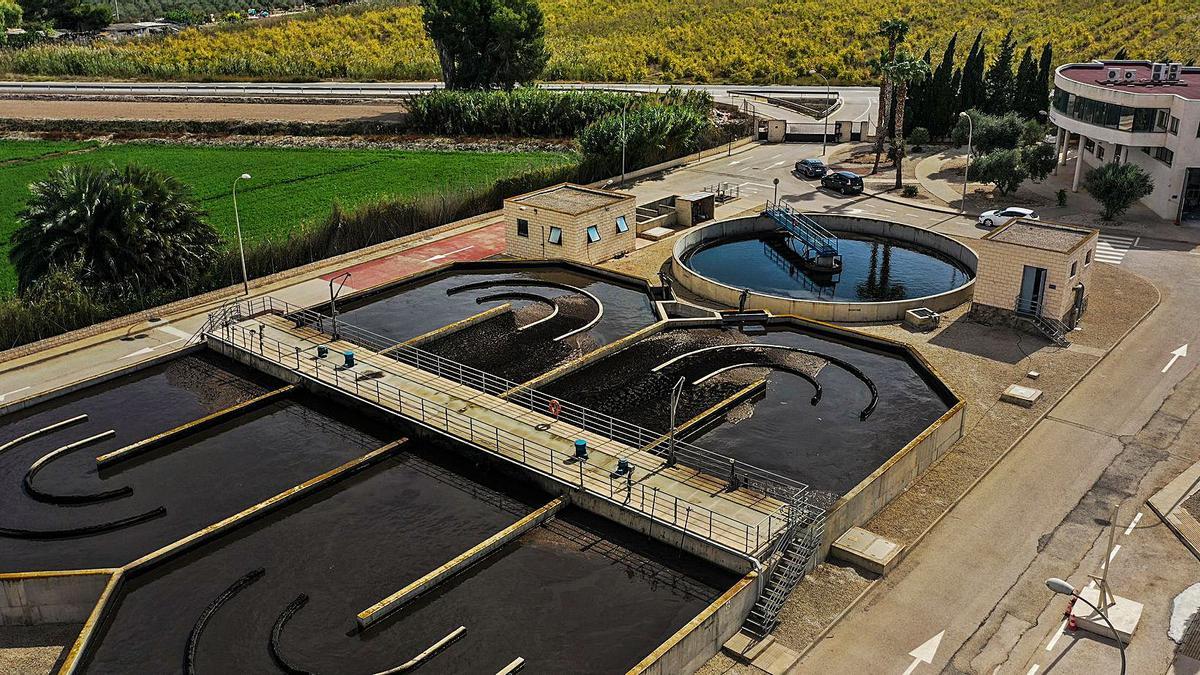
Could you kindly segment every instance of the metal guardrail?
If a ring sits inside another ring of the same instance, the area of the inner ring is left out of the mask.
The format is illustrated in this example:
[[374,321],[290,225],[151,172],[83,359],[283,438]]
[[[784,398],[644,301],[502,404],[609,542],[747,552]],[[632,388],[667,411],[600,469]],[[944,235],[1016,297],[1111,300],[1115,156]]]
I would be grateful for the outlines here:
[[[650,430],[578,404],[555,397],[530,387],[412,346],[397,343],[393,340],[338,320],[335,326],[330,316],[298,307],[277,298],[266,296],[238,304],[229,310],[246,317],[265,312],[277,313],[296,323],[360,345],[394,360],[489,394],[495,395],[535,412],[553,417],[551,401],[555,401],[560,409],[557,418],[580,428],[613,441],[652,453],[665,458],[667,454],[664,432]],[[676,440],[674,445],[676,457],[680,463],[720,478],[727,478],[732,485],[745,487],[797,506],[805,505],[810,488],[805,484],[787,477],[684,442]]]
[[[466,441],[479,448],[520,464],[533,471],[612,503],[648,516],[651,520],[703,538],[728,548],[753,556],[788,528],[800,512],[788,502],[756,522],[745,522],[651,487],[608,474],[606,479],[584,469],[584,463],[576,463],[575,468],[565,463],[574,453],[549,447],[468,416],[434,401],[400,389],[377,378],[363,380],[356,376],[344,376],[340,368],[302,357],[301,351],[235,322],[254,315],[261,307],[271,305],[269,297],[214,313],[207,334],[238,349],[243,349],[289,369],[303,377],[312,379],[381,406],[391,408],[429,427]],[[312,369],[305,369],[305,361],[311,362]]]

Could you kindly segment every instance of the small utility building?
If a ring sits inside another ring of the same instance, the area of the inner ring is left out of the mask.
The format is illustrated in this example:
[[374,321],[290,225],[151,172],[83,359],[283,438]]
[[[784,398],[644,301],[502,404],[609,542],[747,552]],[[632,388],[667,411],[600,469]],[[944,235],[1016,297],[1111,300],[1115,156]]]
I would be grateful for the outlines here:
[[563,259],[594,264],[634,250],[636,237],[636,203],[633,195],[565,183],[504,200],[503,206],[506,230],[506,253],[512,257],[526,259]]
[[1075,328],[1086,307],[1089,280],[1098,239],[1098,230],[1035,220],[1016,219],[983,236],[977,244],[979,260],[971,315],[985,322],[1004,322],[1010,318],[1042,319],[1059,328]]

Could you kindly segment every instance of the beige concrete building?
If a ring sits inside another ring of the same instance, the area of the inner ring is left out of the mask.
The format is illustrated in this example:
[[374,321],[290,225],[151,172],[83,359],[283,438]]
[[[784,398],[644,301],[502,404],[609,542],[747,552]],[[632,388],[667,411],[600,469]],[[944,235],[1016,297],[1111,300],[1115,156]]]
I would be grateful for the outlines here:
[[634,195],[590,188],[566,183],[507,199],[503,207],[506,226],[506,253],[512,257],[526,259],[563,259],[592,264],[600,263],[622,253],[632,252],[635,248],[636,207]]
[[971,315],[986,322],[1001,321],[1016,318],[1040,319],[1061,331],[1075,327],[1086,308],[1088,285],[1098,239],[1098,230],[1040,221],[1018,219],[996,229],[981,239],[976,246],[979,258]]

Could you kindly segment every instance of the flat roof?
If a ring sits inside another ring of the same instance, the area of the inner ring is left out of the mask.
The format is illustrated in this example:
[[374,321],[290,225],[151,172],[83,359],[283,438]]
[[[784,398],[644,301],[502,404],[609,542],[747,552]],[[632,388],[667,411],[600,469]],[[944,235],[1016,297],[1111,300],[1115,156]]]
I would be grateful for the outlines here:
[[[1097,61],[1089,63],[1069,64],[1060,67],[1057,72],[1066,79],[1078,83],[1109,88],[1131,94],[1173,94],[1189,100],[1200,100],[1200,67],[1185,66],[1181,69],[1178,81],[1156,82],[1151,81],[1152,61],[1120,61]],[[1122,80],[1117,83],[1107,82],[1107,67],[1117,67],[1136,71],[1136,79],[1131,83],[1126,83]]]
[[1069,253],[1090,238],[1097,234],[1097,230],[1036,220],[1015,219],[986,235],[983,239],[1062,253]]
[[511,198],[509,201],[537,208],[542,208],[572,215],[577,215],[632,199],[632,195],[585,187],[569,183],[565,183]]

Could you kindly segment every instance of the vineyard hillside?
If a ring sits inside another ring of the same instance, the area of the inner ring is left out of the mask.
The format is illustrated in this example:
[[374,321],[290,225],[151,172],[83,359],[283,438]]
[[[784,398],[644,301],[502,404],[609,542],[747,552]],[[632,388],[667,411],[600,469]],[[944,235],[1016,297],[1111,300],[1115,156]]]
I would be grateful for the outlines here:
[[[881,19],[903,16],[913,27],[908,41],[916,52],[932,48],[937,55],[954,31],[972,35],[982,27],[991,50],[1010,28],[1018,45],[1051,42],[1058,62],[1111,56],[1124,46],[1132,57],[1189,60],[1200,58],[1200,3],[1195,0],[1154,0],[1132,6],[1123,0],[863,0],[671,0],[544,0],[550,61],[544,75],[546,80],[783,83],[807,81],[806,71],[816,67],[840,83],[864,83],[872,79],[866,62],[882,47],[874,33]],[[367,4],[355,9],[303,15],[266,25],[194,29],[160,40],[90,46],[44,46],[0,53],[0,70],[22,75],[180,79],[436,79],[439,75],[435,54],[422,29],[419,6]]]

